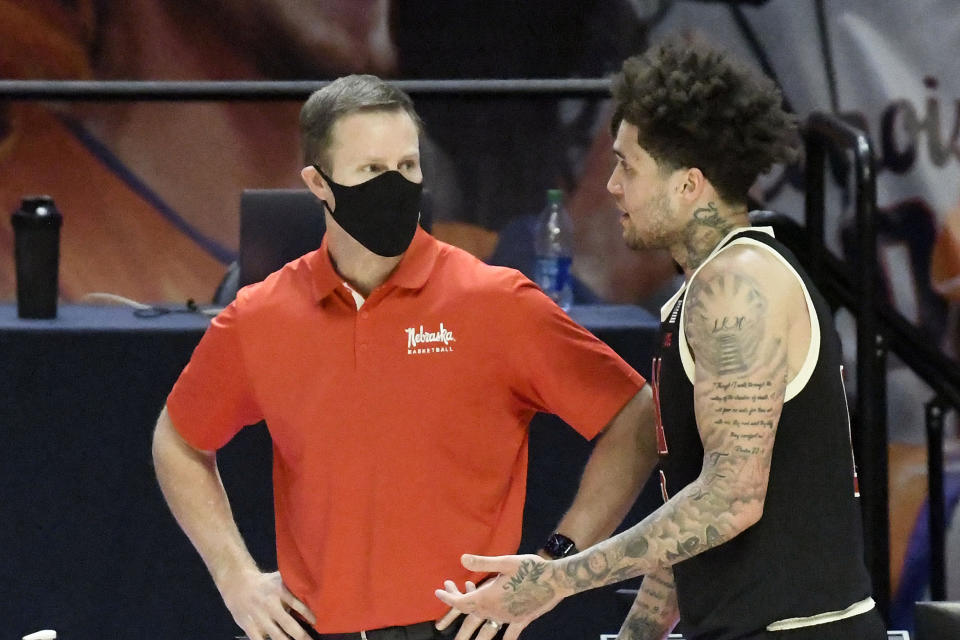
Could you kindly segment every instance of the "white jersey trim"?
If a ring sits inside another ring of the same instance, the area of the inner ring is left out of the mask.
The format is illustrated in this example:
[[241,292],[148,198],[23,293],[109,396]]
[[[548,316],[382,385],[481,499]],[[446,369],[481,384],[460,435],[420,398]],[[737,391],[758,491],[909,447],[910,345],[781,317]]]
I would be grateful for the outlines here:
[[[800,286],[806,302],[810,324],[810,342],[804,362],[793,379],[788,382],[785,392],[784,402],[791,400],[803,390],[812,375],[818,361],[821,339],[819,318],[811,297],[801,277],[790,263],[778,252],[768,245],[749,238],[736,238],[724,246],[728,239],[745,231],[757,231],[775,237],[772,227],[743,227],[731,231],[718,246],[694,272],[689,281],[683,284],[676,294],[661,309],[661,319],[665,319],[677,299],[686,289],[702,268],[712,259],[730,247],[740,245],[747,245],[764,249],[774,256],[793,274]],[[686,305],[684,304],[680,312],[677,331],[679,335],[678,347],[683,368],[691,384],[695,384],[695,362],[691,354],[685,336],[683,319]]]
[[[722,250],[722,245],[730,238],[742,232],[752,230],[766,233],[773,237],[774,233],[772,227],[739,227],[730,231],[698,268],[694,272],[690,279],[691,281],[703,266],[718,253]],[[665,322],[680,296],[687,288],[688,282],[685,281],[678,290],[661,308],[661,321]]]
[[784,619],[767,625],[766,630],[771,631],[785,631],[835,622],[868,612],[875,607],[875,601],[870,596],[851,605],[843,610],[826,612],[810,616]]
[[672,297],[662,306],[660,311],[661,319],[661,323],[666,322],[671,312],[680,296],[686,289],[686,283],[684,283]]

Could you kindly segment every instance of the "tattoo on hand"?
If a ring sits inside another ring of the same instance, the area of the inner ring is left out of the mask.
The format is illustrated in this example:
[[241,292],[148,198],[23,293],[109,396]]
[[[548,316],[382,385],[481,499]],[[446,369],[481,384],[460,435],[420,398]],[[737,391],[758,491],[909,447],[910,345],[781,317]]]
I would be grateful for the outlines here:
[[546,568],[546,563],[537,563],[530,561],[523,561],[520,566],[516,575],[510,579],[506,586],[516,592],[524,581],[537,582],[544,572]]
[[506,609],[513,615],[525,615],[536,611],[554,597],[555,591],[550,585],[539,581],[547,567],[547,563],[524,560],[520,565],[516,575],[503,586],[504,591],[503,600]]

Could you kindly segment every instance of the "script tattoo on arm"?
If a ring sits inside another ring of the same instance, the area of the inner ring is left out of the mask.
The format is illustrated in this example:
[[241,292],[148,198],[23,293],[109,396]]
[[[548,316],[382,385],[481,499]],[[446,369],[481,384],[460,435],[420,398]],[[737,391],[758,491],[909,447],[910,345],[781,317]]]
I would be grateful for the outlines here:
[[676,623],[679,617],[674,579],[672,570],[668,568],[659,570],[645,576],[632,607],[619,632],[617,640],[660,640],[666,636]]
[[703,269],[687,292],[684,327],[696,366],[694,397],[697,424],[705,453],[699,477],[636,526],[577,555],[559,561],[563,569],[555,574],[564,587],[579,591],[669,567],[726,542],[756,522],[762,515],[777,424],[781,413],[788,375],[787,344],[788,321],[780,291],[770,285],[762,286],[750,274],[765,266],[724,258],[722,253]]
[[748,520],[760,518],[765,497],[776,429],[781,413],[788,376],[787,341],[788,326],[782,292],[762,285],[735,259],[724,262],[725,269],[704,268],[704,277],[693,282],[688,293],[684,322],[685,333],[696,360],[695,405],[698,425],[705,454],[704,467],[711,474],[707,479],[712,493],[735,509],[737,514]]

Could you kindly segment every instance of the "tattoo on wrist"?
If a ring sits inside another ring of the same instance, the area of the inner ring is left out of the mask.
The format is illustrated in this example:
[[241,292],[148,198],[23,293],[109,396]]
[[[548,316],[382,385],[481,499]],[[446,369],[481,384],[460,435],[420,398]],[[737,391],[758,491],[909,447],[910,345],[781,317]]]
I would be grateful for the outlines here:
[[520,566],[516,575],[507,583],[507,587],[515,591],[526,581],[537,582],[543,574],[546,568],[546,563],[535,563],[531,561],[523,561]]
[[590,588],[598,585],[610,574],[612,567],[606,553],[601,550],[596,550],[566,560],[565,573],[572,585],[578,590]]
[[540,582],[548,566],[546,561],[537,562],[529,560],[523,560],[520,565],[516,575],[503,586],[504,592],[503,599],[505,606],[509,612],[515,615],[522,615],[535,611],[551,600],[555,595],[555,590],[546,581]]

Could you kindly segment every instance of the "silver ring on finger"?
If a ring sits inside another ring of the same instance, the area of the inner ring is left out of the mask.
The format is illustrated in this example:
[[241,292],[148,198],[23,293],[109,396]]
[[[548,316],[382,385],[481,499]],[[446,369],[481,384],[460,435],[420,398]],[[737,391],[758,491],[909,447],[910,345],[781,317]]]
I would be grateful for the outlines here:
[[493,620],[488,620],[486,624],[492,628],[492,629],[497,630],[501,627],[500,623]]

